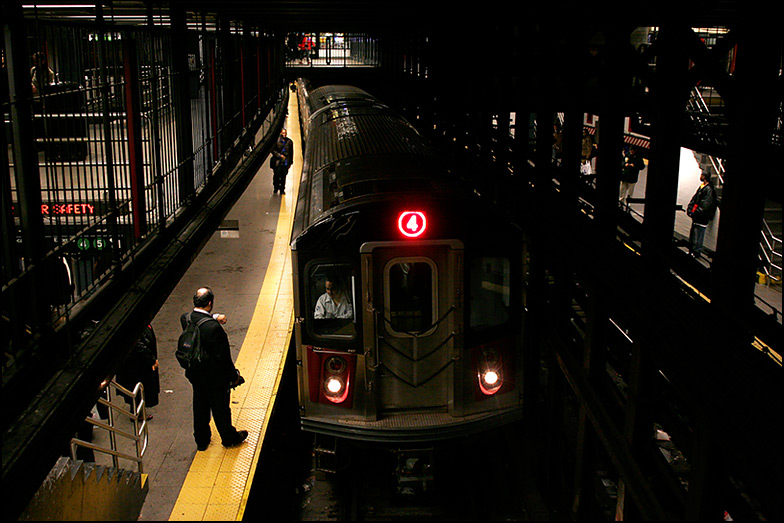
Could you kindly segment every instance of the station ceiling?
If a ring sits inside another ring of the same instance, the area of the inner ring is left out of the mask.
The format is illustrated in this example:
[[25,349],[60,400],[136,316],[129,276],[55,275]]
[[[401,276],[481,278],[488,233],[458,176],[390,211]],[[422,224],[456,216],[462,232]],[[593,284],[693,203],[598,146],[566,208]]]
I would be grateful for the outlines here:
[[560,20],[567,18],[605,24],[632,24],[636,26],[655,26],[676,19],[690,26],[729,26],[735,21],[744,7],[734,0],[702,0],[682,2],[675,7],[668,7],[655,2],[625,3],[621,9],[614,3],[604,7],[601,2],[524,2],[492,3],[489,8],[477,4],[422,0],[138,0],[120,0],[92,3],[38,2],[23,1],[25,16],[44,18],[71,18],[84,20],[95,19],[97,4],[101,5],[105,17],[115,23],[140,25],[151,14],[160,21],[167,20],[170,6],[182,7],[190,20],[199,19],[212,23],[221,16],[233,22],[242,22],[258,28],[276,31],[325,32],[369,32],[385,30],[443,30],[451,27],[467,29],[489,25],[502,26],[512,23],[533,23],[556,27]]

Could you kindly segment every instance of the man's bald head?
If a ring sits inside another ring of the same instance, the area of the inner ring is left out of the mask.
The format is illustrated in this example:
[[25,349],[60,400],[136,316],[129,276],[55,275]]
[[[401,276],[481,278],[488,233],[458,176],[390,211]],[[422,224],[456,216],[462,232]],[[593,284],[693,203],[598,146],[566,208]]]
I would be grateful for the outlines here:
[[214,295],[212,291],[209,287],[202,287],[197,290],[193,297],[193,302],[194,306],[206,310],[206,307],[211,306],[214,301]]

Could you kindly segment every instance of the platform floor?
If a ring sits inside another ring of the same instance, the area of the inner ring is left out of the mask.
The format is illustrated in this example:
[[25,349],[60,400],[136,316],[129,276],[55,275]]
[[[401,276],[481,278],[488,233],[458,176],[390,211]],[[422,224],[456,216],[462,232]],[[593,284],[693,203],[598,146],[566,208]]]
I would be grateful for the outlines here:
[[[274,401],[293,328],[293,299],[289,241],[302,164],[301,145],[296,96],[291,96],[285,127],[295,146],[295,159],[287,177],[285,195],[273,194],[272,173],[267,158],[250,184],[182,278],[152,322],[157,339],[161,391],[158,405],[147,410],[154,417],[148,422],[149,440],[143,468],[149,479],[149,491],[139,521],[180,520],[236,520],[242,518]],[[206,451],[197,451],[192,432],[192,388],[173,355],[180,332],[180,314],[192,309],[192,295],[201,286],[210,286],[215,294],[214,312],[226,314],[229,320],[224,327],[228,335],[235,364],[247,382],[232,392],[232,415],[235,428],[249,430],[248,440],[238,447],[225,450],[214,426],[212,443]],[[108,441],[108,437],[94,430],[94,442]],[[96,462],[110,464],[110,457],[98,454]],[[132,431],[133,422],[122,420],[117,423]]]

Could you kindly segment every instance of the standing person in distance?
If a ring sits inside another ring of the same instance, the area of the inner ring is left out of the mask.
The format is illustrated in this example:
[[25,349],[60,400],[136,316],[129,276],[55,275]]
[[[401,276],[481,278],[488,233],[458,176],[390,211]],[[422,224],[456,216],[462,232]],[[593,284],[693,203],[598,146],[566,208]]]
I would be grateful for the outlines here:
[[274,146],[270,163],[273,170],[273,195],[279,190],[281,195],[285,194],[285,189],[286,177],[289,169],[293,162],[294,146],[293,141],[287,137],[287,130],[282,128],[279,139]]
[[210,287],[201,287],[193,296],[194,311],[183,314],[180,319],[184,330],[189,321],[195,323],[202,318],[210,319],[199,326],[200,341],[207,356],[207,360],[202,366],[186,370],[185,374],[193,388],[194,437],[198,450],[206,450],[211,440],[210,418],[213,418],[224,447],[233,447],[243,442],[248,436],[248,430],[237,430],[232,424],[230,401],[231,389],[241,383],[240,374],[232,362],[228,337],[220,324],[225,322],[225,316],[219,315],[216,319],[211,313],[214,302],[214,295]]
[[639,155],[637,147],[632,145],[624,156],[622,164],[621,181],[619,192],[619,200],[622,206],[626,203],[627,197],[632,197],[634,189],[639,177],[639,173],[645,168],[644,159]]
[[32,91],[33,95],[38,95],[43,93],[47,87],[55,83],[56,79],[55,73],[48,64],[48,60],[46,54],[42,52],[36,52],[32,57],[33,65],[30,71],[31,77]]
[[[160,388],[159,377],[159,364],[157,354],[157,342],[152,326],[148,325],[137,340],[131,352],[116,375],[116,382],[132,392],[138,382],[141,382],[144,388],[145,409],[158,405]],[[153,415],[148,413],[145,418],[149,421],[153,419]],[[132,405],[132,399],[124,397],[127,404]],[[142,422],[142,413],[140,412],[137,417]]]
[[687,208],[687,215],[691,217],[692,223],[690,234],[690,255],[695,258],[700,256],[703,251],[703,245],[705,232],[709,223],[715,215],[718,205],[718,201],[716,191],[711,182],[710,175],[704,171],[700,173],[700,185],[691,199]]

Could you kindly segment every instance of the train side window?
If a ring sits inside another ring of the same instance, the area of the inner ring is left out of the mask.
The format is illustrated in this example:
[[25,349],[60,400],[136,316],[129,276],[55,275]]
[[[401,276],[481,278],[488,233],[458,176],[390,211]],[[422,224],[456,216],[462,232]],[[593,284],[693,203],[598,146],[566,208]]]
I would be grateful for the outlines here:
[[309,292],[314,333],[318,335],[345,337],[353,337],[355,332],[354,324],[355,312],[355,305],[354,294],[355,282],[349,265],[331,264],[320,264],[312,267],[308,274]]
[[496,326],[507,322],[509,318],[510,296],[510,262],[508,258],[500,257],[479,257],[469,260],[469,286],[470,328],[481,329]]
[[437,287],[435,283],[436,271],[433,261],[423,258],[401,259],[399,258],[388,264],[386,277],[388,293],[385,297],[389,314],[390,327],[392,331],[400,333],[421,333],[429,330],[435,321],[435,299],[434,292]]

